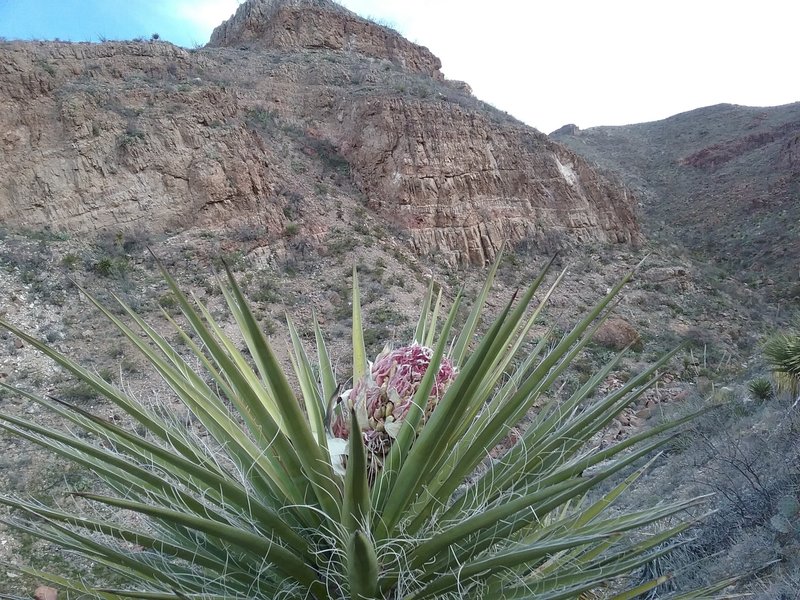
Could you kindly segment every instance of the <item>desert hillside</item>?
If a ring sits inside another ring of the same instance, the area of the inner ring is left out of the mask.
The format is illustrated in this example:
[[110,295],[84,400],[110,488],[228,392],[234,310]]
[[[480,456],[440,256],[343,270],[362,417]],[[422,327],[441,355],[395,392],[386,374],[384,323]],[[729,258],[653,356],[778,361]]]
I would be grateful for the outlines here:
[[567,125],[549,136],[565,144],[607,172],[612,172],[638,192],[641,201],[646,232],[653,238],[677,240],[688,249],[723,265],[727,272],[749,285],[794,303],[800,296],[800,163],[800,102],[779,107],[759,108],[724,104],[694,110],[659,121],[619,127],[599,127],[583,130]]
[[[0,319],[30,332],[189,432],[200,432],[197,417],[179,401],[130,341],[124,340],[89,298],[110,306],[110,316],[128,319],[125,306],[143,316],[188,361],[197,339],[174,331],[186,318],[159,270],[163,266],[243,350],[217,277],[230,268],[284,368],[292,365],[288,315],[302,344],[314,347],[317,327],[324,334],[338,381],[352,383],[353,275],[357,270],[367,358],[413,340],[422,299],[433,280],[444,315],[462,291],[466,300],[457,318],[464,322],[491,265],[504,247],[476,342],[494,316],[555,257],[542,291],[564,273],[521,348],[554,348],[596,302],[633,270],[611,317],[601,325],[541,399],[557,407],[618,357],[589,397],[593,402],[620,389],[672,349],[685,344],[658,372],[658,382],[606,423],[589,445],[594,453],[701,407],[715,407],[666,444],[615,511],[712,493],[702,511],[714,511],[681,535],[677,551],[646,564],[633,579],[665,578],[648,598],[661,598],[734,575],[743,576],[727,592],[752,594],[758,599],[796,598],[800,582],[800,529],[774,525],[783,507],[800,493],[800,415],[792,397],[773,388],[761,345],[767,335],[788,329],[798,300],[800,152],[800,104],[763,110],[726,105],[701,109],[655,123],[585,130],[569,126],[547,136],[474,97],[467,83],[449,80],[431,51],[328,0],[249,0],[214,31],[208,45],[189,50],[158,39],[99,43],[0,41]],[[58,429],[64,424],[24,394],[58,398],[114,424],[131,425],[121,410],[27,343],[0,328],[0,411]],[[96,490],[98,477],[4,430],[0,431],[0,492],[81,505],[70,493]],[[0,511],[0,563],[52,571],[100,585],[116,583],[120,576],[7,525],[4,507]],[[42,578],[0,568],[0,596],[29,597]],[[512,447],[522,430],[509,426],[508,437],[486,452],[493,459]],[[769,394],[755,396],[751,383],[766,380]],[[605,598],[614,588],[603,584],[592,591]]]

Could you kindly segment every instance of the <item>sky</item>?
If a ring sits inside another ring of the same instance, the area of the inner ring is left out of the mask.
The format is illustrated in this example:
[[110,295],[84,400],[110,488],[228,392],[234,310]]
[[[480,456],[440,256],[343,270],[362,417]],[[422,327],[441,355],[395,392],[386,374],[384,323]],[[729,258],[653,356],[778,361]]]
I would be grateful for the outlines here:
[[[407,38],[429,48],[442,59],[445,76],[468,82],[477,97],[547,133],[572,122],[582,128],[657,120],[692,109],[724,102],[753,106],[771,106],[800,101],[800,78],[798,74],[800,2],[793,0],[521,0],[339,0],[342,4],[357,13],[391,25]],[[156,32],[161,38],[189,48],[207,42],[212,29],[235,11],[240,0],[0,0],[0,37],[93,41],[147,37]]]

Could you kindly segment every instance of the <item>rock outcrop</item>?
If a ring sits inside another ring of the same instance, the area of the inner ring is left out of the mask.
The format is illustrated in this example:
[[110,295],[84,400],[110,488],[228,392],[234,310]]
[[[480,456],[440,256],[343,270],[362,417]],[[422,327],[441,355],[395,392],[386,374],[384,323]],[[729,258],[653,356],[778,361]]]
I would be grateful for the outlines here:
[[625,190],[611,185],[572,152],[550,140],[542,134],[510,120],[500,121],[488,114],[438,102],[415,101],[399,98],[373,98],[346,109],[340,152],[352,163],[372,207],[386,214],[411,233],[415,249],[421,254],[439,253],[452,263],[482,264],[493,259],[503,241],[557,246],[569,240],[629,243],[638,240],[637,223]]
[[451,263],[485,264],[504,242],[526,242],[545,249],[576,242],[634,243],[640,236],[628,190],[606,180],[573,152],[473,97],[465,83],[444,81],[438,61],[429,51],[326,0],[251,0],[215,32],[210,47],[190,52],[163,42],[83,44],[53,43],[0,43],[0,221],[9,226],[76,231],[143,228],[160,230],[255,220],[266,233],[265,246],[280,238],[292,218],[305,233],[320,240],[333,225],[334,205],[362,203],[407,233],[418,254],[438,254]]
[[[251,210],[271,185],[275,175],[263,165],[273,162],[272,151],[243,124],[235,122],[240,109],[235,95],[218,87],[192,83],[186,74],[196,67],[188,52],[168,44],[17,44],[0,46],[3,70],[0,74],[0,168],[0,223],[28,227],[46,226],[67,231],[90,231],[106,228],[170,229],[218,219],[217,204],[238,205],[239,211]],[[213,127],[224,122],[230,127]]]
[[301,49],[316,49],[354,52],[375,58],[387,58],[405,69],[421,73],[442,80],[441,61],[426,48],[410,42],[393,30],[360,17],[330,0],[252,0],[241,5],[235,15],[214,30],[209,43],[209,47],[238,47],[290,51]]

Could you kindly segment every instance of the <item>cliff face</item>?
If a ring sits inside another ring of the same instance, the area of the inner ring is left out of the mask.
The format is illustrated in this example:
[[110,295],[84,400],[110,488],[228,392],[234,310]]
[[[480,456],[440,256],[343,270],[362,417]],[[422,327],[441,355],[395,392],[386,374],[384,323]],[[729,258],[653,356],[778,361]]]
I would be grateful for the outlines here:
[[452,263],[485,263],[503,242],[630,242],[640,239],[629,193],[600,176],[573,152],[473,98],[464,83],[445,81],[432,53],[325,0],[251,0],[215,31],[208,48],[190,52],[163,42],[84,44],[50,43],[0,43],[0,221],[9,226],[76,231],[142,228],[160,230],[256,220],[269,234],[261,243],[270,245],[293,219],[313,241],[335,225],[331,218],[337,205],[366,202],[367,207],[407,232],[417,253],[439,253]]
[[[0,47],[3,67],[0,76],[0,124],[2,151],[0,155],[0,221],[10,225],[84,231],[113,227],[163,229],[207,222],[218,217],[217,204],[235,205],[239,210],[249,210],[269,187],[275,174],[267,167],[273,151],[235,118],[240,110],[236,95],[217,86],[191,84],[185,74],[194,66],[189,52],[167,44],[16,44]],[[169,81],[187,80],[182,90]]]
[[412,101],[396,98],[371,98],[349,108],[343,121],[341,151],[353,165],[372,207],[389,215],[410,232],[416,250],[423,255],[433,251],[446,253],[451,262],[480,264],[493,259],[502,242],[528,240],[540,243],[571,239],[576,241],[629,242],[637,240],[638,228],[625,191],[598,176],[581,158],[534,130],[512,122],[500,123],[481,113],[437,102]]

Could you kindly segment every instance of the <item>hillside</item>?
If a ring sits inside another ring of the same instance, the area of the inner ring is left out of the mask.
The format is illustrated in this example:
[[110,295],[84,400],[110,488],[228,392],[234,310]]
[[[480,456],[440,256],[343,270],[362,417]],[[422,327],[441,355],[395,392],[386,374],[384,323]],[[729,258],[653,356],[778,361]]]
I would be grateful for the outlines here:
[[[615,313],[555,383],[554,400],[567,398],[628,344],[631,348],[599,386],[603,395],[617,389],[678,344],[689,343],[661,372],[658,384],[623,411],[595,441],[598,449],[706,403],[722,406],[664,448],[622,508],[714,491],[714,518],[688,533],[675,560],[646,566],[642,578],[679,571],[682,588],[735,574],[756,573],[736,589],[770,600],[800,588],[800,539],[769,528],[783,498],[800,490],[799,416],[785,395],[757,403],[746,390],[749,380],[767,374],[759,348],[765,335],[786,324],[792,257],[797,257],[798,105],[771,110],[715,106],[654,124],[541,134],[474,97],[467,83],[448,80],[431,51],[328,0],[250,0],[215,30],[207,46],[189,51],[160,40],[100,43],[0,42],[0,290],[0,317],[20,326],[189,429],[197,422],[141,357],[90,304],[87,293],[113,305],[116,296],[151,322],[184,357],[189,342],[175,333],[169,320],[183,318],[158,269],[161,264],[231,332],[236,328],[214,278],[223,265],[230,267],[284,366],[290,365],[287,314],[304,343],[313,344],[315,323],[324,331],[339,380],[350,379],[353,266],[357,266],[368,356],[412,340],[421,300],[431,281],[441,286],[444,310],[463,289],[467,307],[480,290],[488,264],[505,245],[486,316],[499,314],[509,297],[532,281],[557,249],[551,283],[563,268],[565,276],[536,321],[525,349],[546,338],[554,345],[591,306],[632,269],[637,271],[620,296]],[[71,490],[93,490],[96,477],[0,429],[0,490],[69,503]],[[30,346],[0,330],[0,383],[65,400],[113,422],[125,423],[120,411]],[[108,582],[109,572],[0,523],[0,561]],[[31,401],[0,386],[1,409],[56,428],[64,425]],[[0,569],[0,593],[27,597],[41,580]],[[749,212],[721,196],[750,172],[746,198],[762,198]]]
[[49,228],[55,232],[96,232],[104,229],[162,231],[214,225],[262,227],[262,245],[279,251],[285,231],[301,230],[309,246],[322,247],[339,210],[362,206],[409,234],[415,253],[443,255],[450,264],[486,264],[504,241],[536,243],[548,249],[575,242],[631,243],[641,240],[632,202],[623,187],[611,183],[570,150],[474,98],[465,84],[444,79],[439,60],[426,49],[331,2],[252,0],[216,30],[208,46],[191,52],[160,41],[98,44],[0,43],[0,129],[3,133],[0,166],[0,221],[11,227]]
[[775,297],[797,303],[800,292],[800,103],[770,108],[755,108],[725,104],[698,109],[655,122],[616,127],[599,127],[583,130],[567,125],[549,136],[567,145],[593,163],[614,174],[637,191],[642,203],[643,221],[646,234],[657,239],[679,242],[688,249],[723,266],[728,274],[755,288],[764,289]]

